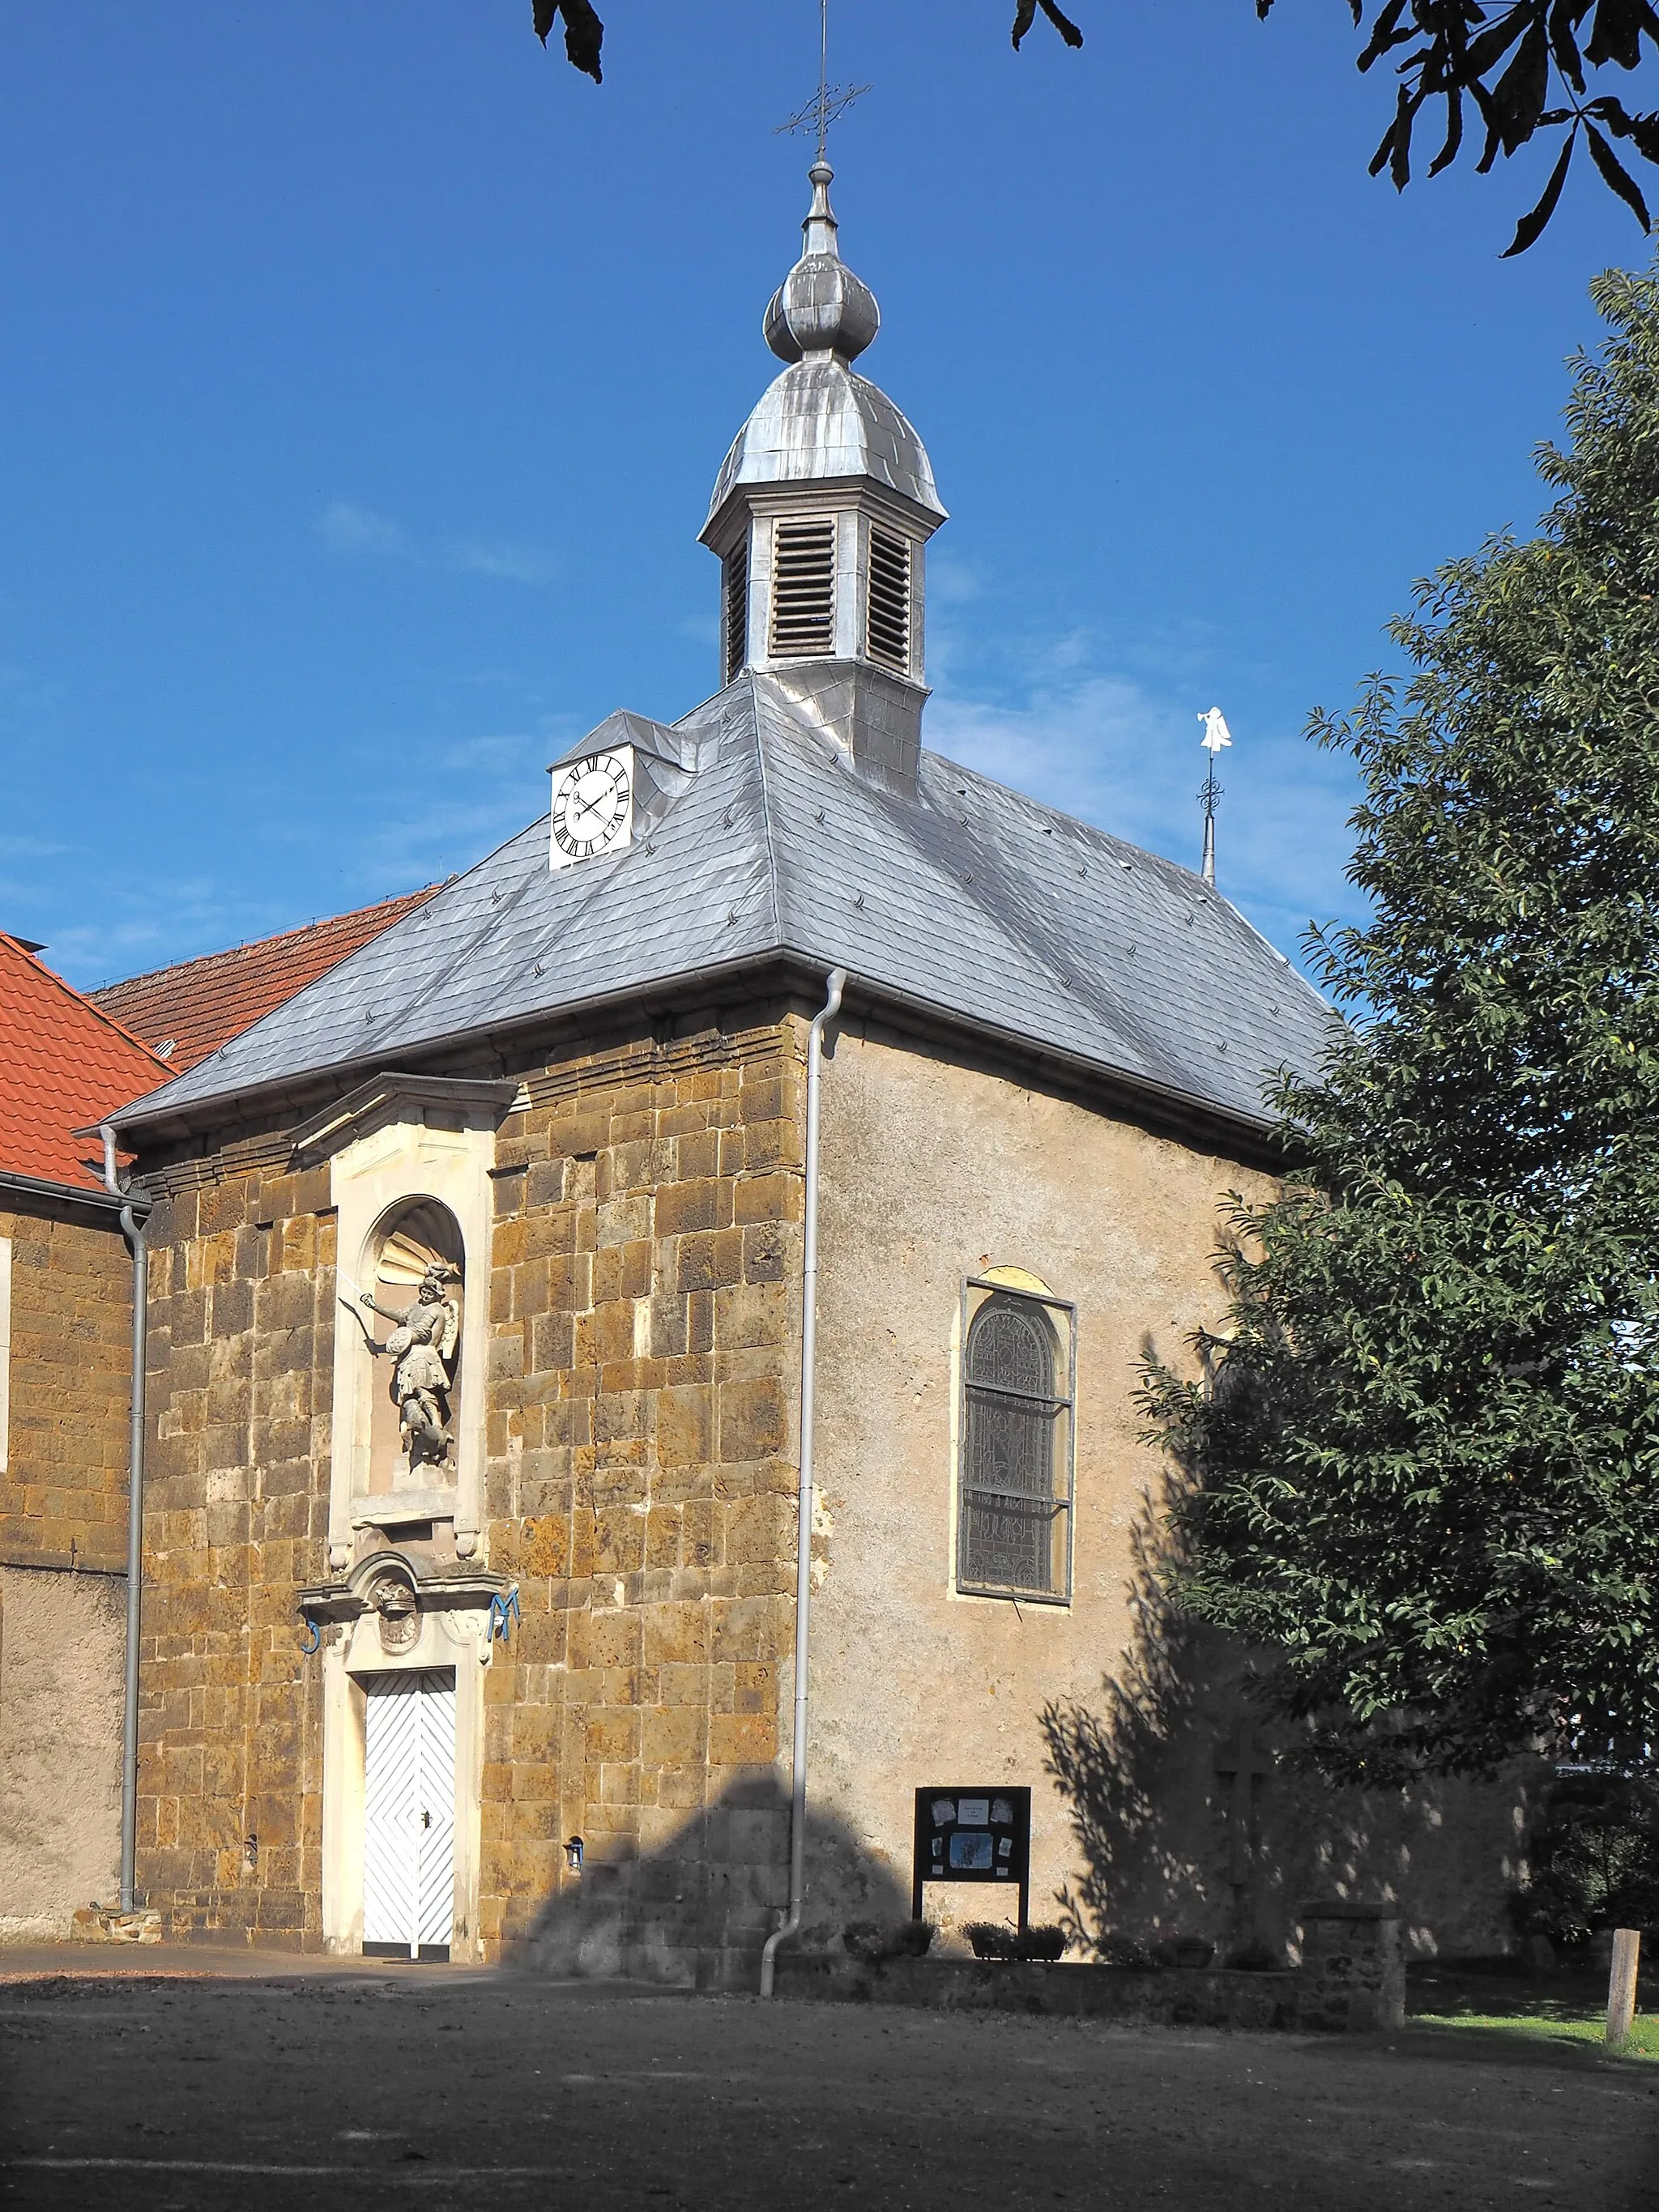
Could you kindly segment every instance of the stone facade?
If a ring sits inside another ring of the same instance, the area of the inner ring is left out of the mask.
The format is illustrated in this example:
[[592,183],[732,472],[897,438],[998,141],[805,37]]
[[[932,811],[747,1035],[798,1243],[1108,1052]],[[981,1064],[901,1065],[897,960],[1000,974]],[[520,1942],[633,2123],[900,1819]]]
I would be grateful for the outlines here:
[[[1244,1653],[1163,1611],[1154,1582],[1165,1463],[1143,1439],[1135,1394],[1145,1355],[1188,1364],[1191,1335],[1225,1308],[1216,1253],[1229,1192],[1258,1201],[1269,1189],[1265,1162],[1230,1156],[1218,1131],[1162,1129],[921,1043],[876,1022],[843,1024],[824,1077],[817,1460],[828,1572],[813,1616],[813,1805],[856,1850],[818,1848],[808,1924],[823,1936],[869,1910],[882,1869],[908,1892],[915,1788],[1004,1782],[1032,1785],[1032,1914],[1152,1947],[1185,1938],[1285,1955],[1295,1947],[1297,1901],[1316,1888],[1387,1906],[1416,1955],[1499,1953],[1514,1942],[1505,1900],[1522,1876],[1534,1777],[1516,1770],[1493,1785],[1444,1781],[1391,1792],[1337,1791],[1285,1765],[1285,1730],[1258,1747],[1241,1828],[1229,1759],[1244,1707]],[[963,1279],[1012,1267],[1075,1306],[1077,1441],[1072,1593],[1064,1606],[964,1595],[955,1589],[953,1504],[961,1382],[957,1330]],[[997,1914],[981,1887],[930,1887],[926,1910],[945,1928]]]
[[10,1351],[7,1432],[0,1478],[0,1560],[9,1565],[124,1573],[125,1562],[131,1265],[114,1219],[79,1205],[44,1200],[28,1212],[0,1210],[0,1236],[10,1247]]
[[125,1577],[131,1263],[112,1212],[42,1193],[0,1212],[8,1292],[4,1316],[4,1448],[0,1472],[0,1942],[66,1936],[76,1910],[112,1900],[118,1887],[119,1764]]
[[[793,1634],[794,1437],[799,1387],[801,1152],[799,1022],[762,1007],[672,1036],[622,1036],[506,1069],[522,1086],[495,1139],[489,1279],[467,1289],[489,1304],[486,1438],[484,1559],[516,1585],[520,1613],[486,1673],[476,1956],[574,1939],[678,1975],[754,1950],[780,1898],[787,1825],[773,1803],[782,1652]],[[152,1449],[148,1491],[138,1887],[177,1935],[319,1945],[324,1936],[322,1668],[304,1645],[300,1593],[326,1580],[337,1250],[328,1165],[293,1170],[291,1129],[278,1127],[152,1166]],[[560,1899],[568,1836],[585,1839],[581,1889]]]
[[[605,1083],[597,1071],[550,1073],[540,1103],[508,1122],[498,1148],[489,1449],[489,1559],[517,1575],[524,1631],[492,1667],[487,1686],[483,1935],[489,1947],[538,1936],[544,1953],[599,1938],[620,1963],[723,1972],[709,1953],[751,1950],[771,1925],[787,1846],[787,1819],[772,1806],[781,1655],[793,1635],[795,1458],[799,1378],[802,1107],[796,1027],[786,1023],[685,1043]],[[548,1907],[568,1874],[561,1842],[574,1833],[586,1839],[584,1887],[568,1939]]]
[[[786,1898],[802,1269],[805,1009],[782,999],[445,1067],[495,1101],[471,1134],[410,1077],[378,1122],[365,1106],[330,1158],[315,1115],[150,1162],[154,1296],[138,1888],[177,1935],[351,1950],[363,1939],[363,1694],[374,1671],[398,1662],[346,1589],[398,1544],[437,1603],[471,1577],[476,1641],[424,1642],[404,1663],[458,1668],[456,1955],[728,1985],[744,1982]],[[1230,1158],[1218,1131],[1154,1123],[895,1030],[848,1021],[825,1063],[807,1942],[833,1945],[848,1920],[908,1911],[912,1792],[918,1785],[1031,1784],[1034,1914],[1154,1942],[1197,1935],[1221,1948],[1294,1943],[1295,1899],[1315,1882],[1401,1916],[1415,1950],[1500,1948],[1502,1893],[1518,1869],[1516,1808],[1493,1793],[1402,1810],[1327,1804],[1277,1772],[1250,1784],[1244,1833],[1222,1757],[1239,1723],[1238,1656],[1188,1650],[1145,1610],[1146,1556],[1162,1465],[1137,1434],[1136,1364],[1148,1346],[1172,1357],[1223,1305],[1213,1249],[1225,1194],[1264,1188],[1267,1163]],[[459,1384],[483,1431],[478,1527],[439,1543],[342,1520],[340,1334],[368,1226],[391,1196],[414,1197],[479,1176],[464,1298],[488,1328]],[[1038,1284],[1075,1314],[1077,1449],[1073,1575],[1062,1603],[963,1595],[955,1588],[953,1540],[963,1279],[1000,1270]],[[934,1889],[927,1909],[947,1928],[994,1905],[982,1891]],[[1045,1715],[1082,1716],[1089,1755],[1068,1773]]]

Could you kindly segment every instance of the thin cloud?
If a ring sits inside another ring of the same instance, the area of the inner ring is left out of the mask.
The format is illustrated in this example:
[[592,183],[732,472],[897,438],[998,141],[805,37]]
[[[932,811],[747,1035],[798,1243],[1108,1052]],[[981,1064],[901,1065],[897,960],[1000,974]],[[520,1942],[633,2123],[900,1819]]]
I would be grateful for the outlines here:
[[546,585],[556,579],[558,567],[550,556],[532,546],[505,541],[465,541],[453,547],[452,556],[454,565],[463,572],[532,586]]
[[15,860],[58,857],[78,849],[70,844],[27,836],[0,836],[0,856]]
[[930,554],[927,574],[927,591],[930,603],[939,608],[969,604],[982,598],[986,587],[977,570],[947,554]]
[[530,586],[544,586],[556,579],[559,565],[544,550],[520,541],[468,537],[438,546],[423,545],[392,518],[351,501],[336,500],[317,518],[316,529],[326,550],[337,557],[392,561]]
[[410,545],[401,528],[391,519],[349,501],[335,501],[318,518],[317,529],[329,551],[343,556],[407,559],[413,557]]

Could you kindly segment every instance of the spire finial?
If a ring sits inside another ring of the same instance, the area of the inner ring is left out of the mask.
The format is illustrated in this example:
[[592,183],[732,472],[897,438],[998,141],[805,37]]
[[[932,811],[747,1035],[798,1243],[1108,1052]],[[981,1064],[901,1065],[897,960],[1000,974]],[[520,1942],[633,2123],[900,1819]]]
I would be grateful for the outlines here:
[[821,150],[808,173],[813,189],[811,208],[802,224],[804,255],[823,254],[838,258],[838,225],[830,202],[829,189],[835,173]]

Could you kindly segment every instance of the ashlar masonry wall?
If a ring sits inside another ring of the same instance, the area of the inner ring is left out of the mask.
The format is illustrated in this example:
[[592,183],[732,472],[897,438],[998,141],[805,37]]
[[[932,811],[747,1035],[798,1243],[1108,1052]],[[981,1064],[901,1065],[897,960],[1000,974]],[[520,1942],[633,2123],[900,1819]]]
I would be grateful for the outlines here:
[[[488,1283],[491,1340],[486,1389],[485,1564],[516,1581],[520,1615],[486,1669],[477,1956],[520,1946],[704,1980],[744,1971],[786,1888],[787,1809],[775,1768],[793,1620],[804,1023],[776,1006],[569,1048],[524,1066],[472,1062],[441,1072],[514,1075],[524,1089],[498,1130]],[[152,1399],[156,1426],[148,1502],[139,1885],[180,1936],[322,1943],[322,1668],[304,1652],[298,1593],[326,1579],[336,1266],[327,1165],[290,1173],[290,1133],[275,1129],[154,1170]],[[586,1863],[578,1880],[562,1846],[580,1835]]]
[[0,1439],[0,1942],[66,1936],[76,1909],[112,1899],[118,1882],[119,1757],[125,1606],[131,1266],[115,1220],[43,1198],[40,1204],[0,1212],[0,1405],[6,1413]]
[[[489,1672],[483,1927],[489,1945],[533,1941],[539,1956],[707,1980],[738,1974],[771,1926],[786,1887],[788,1815],[775,1773],[783,1655],[793,1641],[801,1212],[800,1023],[791,1019],[685,1043],[609,1085],[574,1070],[550,1071],[531,1113],[509,1123],[498,1146],[489,1470],[490,1560],[518,1576],[524,1628]],[[578,1881],[562,1846],[581,1836],[586,1863]]]
[[154,1425],[146,1458],[137,1887],[149,1904],[166,1910],[173,1936],[313,1943],[320,1939],[320,1686],[301,1657],[296,1593],[325,1572],[335,1252],[326,1170],[286,1173],[287,1145],[276,1143],[263,1168],[221,1153],[166,1175],[150,1221],[149,1407]]
[[9,1249],[9,1348],[6,1430],[0,1454],[0,1562],[123,1573],[125,1563],[131,1263],[118,1227],[69,1206],[58,1209],[43,1205],[39,1212],[0,1211],[0,1238]]

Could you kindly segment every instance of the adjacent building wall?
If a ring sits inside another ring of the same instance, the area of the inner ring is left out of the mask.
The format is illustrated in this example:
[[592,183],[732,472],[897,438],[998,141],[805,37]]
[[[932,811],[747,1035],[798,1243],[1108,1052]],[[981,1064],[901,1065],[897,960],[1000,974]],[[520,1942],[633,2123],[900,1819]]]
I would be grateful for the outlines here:
[[69,1936],[73,1912],[91,1905],[114,1905],[119,1887],[121,1699],[125,1632],[125,1577],[0,1565],[0,1942],[57,1941]]
[[125,1603],[131,1266],[114,1218],[46,1198],[0,1215],[0,1358],[5,1364],[0,1456],[0,1942],[64,1937],[77,1908],[113,1902],[118,1885],[120,1739]]
[[125,1563],[131,1261],[113,1217],[43,1201],[38,1212],[0,1211],[0,1238],[9,1249],[9,1347],[5,1434],[0,1456],[0,1561],[122,1571]]
[[[1225,1303],[1215,1262],[1225,1194],[1262,1194],[1266,1180],[1229,1160],[900,1041],[842,1028],[824,1076],[818,1424],[820,1590],[813,1614],[811,1796],[820,1815],[864,1847],[817,1846],[811,1873],[811,1922],[820,1940],[909,1881],[914,1790],[1008,1782],[1033,1787],[1033,1917],[1062,1917],[1067,1901],[1091,1931],[1280,1943],[1310,1893],[1399,1896],[1420,1948],[1492,1949],[1506,1942],[1502,1896],[1517,1872],[1524,1793],[1454,1787],[1381,1802],[1340,1796],[1279,1771],[1252,1784],[1247,1868],[1234,1865],[1228,1756],[1241,1714],[1241,1654],[1164,1617],[1148,1571],[1164,1465],[1139,1437],[1134,1390],[1146,1352],[1188,1364],[1191,1332],[1218,1322]],[[1025,1271],[1077,1309],[1077,1455],[1073,1589],[1066,1607],[956,1595],[952,1555],[958,1317],[963,1279],[1003,1267]],[[927,1891],[927,1912],[946,1925],[1001,1916],[994,1889],[943,1886]],[[1066,1787],[1046,1768],[1054,1747],[1064,1753]],[[1045,1710],[1065,1717],[1058,1735],[1044,1727]]]

